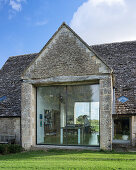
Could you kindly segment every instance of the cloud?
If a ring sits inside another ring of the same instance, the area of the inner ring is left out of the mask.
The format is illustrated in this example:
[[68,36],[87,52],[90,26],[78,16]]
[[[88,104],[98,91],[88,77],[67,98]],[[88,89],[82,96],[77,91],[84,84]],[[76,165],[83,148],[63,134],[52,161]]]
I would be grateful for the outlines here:
[[91,3],[95,6],[99,5],[100,4],[104,3],[110,6],[114,4],[119,4],[117,5],[121,4],[119,5],[125,5],[125,4],[124,0],[91,0]]
[[13,10],[17,11],[21,11],[22,7],[22,2],[25,2],[25,0],[10,0],[9,3],[9,4]]
[[9,3],[8,4],[11,8],[11,10],[10,8],[8,12],[9,14],[8,18],[11,19],[16,15],[16,13],[21,11],[22,9],[22,3],[27,1],[25,0],[4,0]]
[[74,14],[72,19],[70,23],[71,29],[72,27],[75,31],[77,33],[89,44],[95,44],[112,42],[121,41],[125,41],[136,40],[136,10],[135,11],[136,1],[134,0],[88,0],[82,4],[77,10]]
[[26,0],[0,0],[0,9],[3,8],[4,5],[8,5],[12,8],[9,9],[9,19],[12,15],[13,17],[13,12],[15,15],[15,12],[18,12],[22,10],[22,3],[26,2]]
[[12,0],[10,0],[10,3],[9,4],[12,8],[13,9],[16,11],[21,11],[21,3],[17,3],[16,1]]

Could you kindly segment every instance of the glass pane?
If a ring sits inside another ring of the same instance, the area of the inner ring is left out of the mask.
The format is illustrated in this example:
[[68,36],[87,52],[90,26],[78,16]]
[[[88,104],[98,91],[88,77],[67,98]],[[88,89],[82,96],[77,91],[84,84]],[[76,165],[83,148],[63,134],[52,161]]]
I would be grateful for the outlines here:
[[52,86],[50,87],[38,87],[37,90],[37,143],[40,144],[66,144],[66,134],[61,130],[66,126],[66,122],[65,101],[66,87],[64,86]]
[[129,122],[129,118],[121,118],[119,119],[115,119],[114,122],[114,139],[117,140],[124,140],[125,141],[130,140],[130,133]]
[[[61,86],[39,87],[37,89],[37,144],[70,144],[77,145],[99,145],[99,85],[78,85],[76,86]],[[66,115],[67,112],[67,117]]]
[[99,145],[99,85],[79,85],[75,86],[68,86],[67,89],[67,140],[68,144],[77,145]]

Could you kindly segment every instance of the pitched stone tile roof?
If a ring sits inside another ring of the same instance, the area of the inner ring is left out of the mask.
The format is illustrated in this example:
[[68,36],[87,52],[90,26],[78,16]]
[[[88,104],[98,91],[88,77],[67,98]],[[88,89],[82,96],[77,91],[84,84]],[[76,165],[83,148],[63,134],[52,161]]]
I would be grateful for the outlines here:
[[[115,84],[116,104],[116,113],[120,114],[135,113],[136,113],[136,41],[129,41],[131,42],[114,43],[108,44],[104,44],[92,46],[93,49],[97,52],[110,68],[112,68],[114,73],[115,79]],[[124,104],[118,101],[118,98],[122,96],[124,96],[128,98],[129,100],[126,102]]]
[[[103,44],[99,45],[91,46],[101,57],[106,63],[108,66],[112,68],[115,76],[115,80],[116,102],[116,113],[121,114],[136,113],[135,99],[136,93],[136,67],[135,69],[136,62],[136,41],[131,41],[133,42],[114,43],[108,44]],[[4,96],[8,96],[6,100],[2,102],[0,102],[0,116],[20,116],[21,112],[21,75],[25,69],[30,63],[38,54],[39,53],[34,53],[36,54],[31,54],[11,57],[9,58],[3,67],[0,71],[0,97]],[[117,100],[120,96],[124,96],[128,97],[129,100],[125,103],[123,104]]]
[[4,96],[8,97],[2,102],[0,102],[0,116],[20,116],[21,110],[21,74],[22,74],[24,70],[36,56],[38,54],[27,54],[29,55],[14,56],[9,58],[5,64],[0,71],[0,97]]

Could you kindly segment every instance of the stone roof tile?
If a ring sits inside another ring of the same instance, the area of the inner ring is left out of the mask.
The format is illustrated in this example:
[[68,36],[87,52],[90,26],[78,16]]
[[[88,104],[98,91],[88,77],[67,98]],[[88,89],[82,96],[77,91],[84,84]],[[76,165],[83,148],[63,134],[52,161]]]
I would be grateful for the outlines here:
[[17,56],[9,57],[9,58],[0,71],[0,97],[5,96],[7,97],[5,101],[1,102],[0,103],[0,116],[20,116],[21,112],[21,74],[22,74],[24,70],[36,56],[38,54],[28,54],[26,55]]
[[[111,69],[112,67],[115,78],[115,85],[116,105],[115,104],[116,109],[116,113],[120,114],[131,113],[129,114],[136,113],[136,67],[136,41],[131,41],[129,42],[114,43],[108,44],[104,44],[92,46],[93,49],[100,55]],[[118,101],[118,98],[122,96],[126,96],[129,100],[126,102],[124,104]]]

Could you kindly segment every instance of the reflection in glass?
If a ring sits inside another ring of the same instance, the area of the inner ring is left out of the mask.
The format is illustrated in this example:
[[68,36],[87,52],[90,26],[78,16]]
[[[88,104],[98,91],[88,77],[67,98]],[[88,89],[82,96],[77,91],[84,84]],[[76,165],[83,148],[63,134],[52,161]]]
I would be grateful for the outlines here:
[[68,86],[67,89],[68,97],[67,110],[67,140],[68,144],[73,145],[99,145],[99,85],[82,85],[78,86]]
[[37,90],[37,143],[40,144],[44,144],[42,143],[49,144],[61,144],[61,141],[63,141],[63,145],[65,142],[65,136],[60,136],[61,130],[61,128],[66,126],[66,121],[65,102],[65,88],[67,87],[61,86],[53,86],[51,87],[38,87]]
[[114,140],[121,140],[125,141],[130,140],[130,128],[128,127],[130,127],[129,123],[130,125],[129,118],[121,118],[119,119],[115,119],[114,122]]
[[37,90],[37,144],[47,144],[82,145],[99,145],[99,85],[72,85],[70,86],[56,86],[38,87]]

